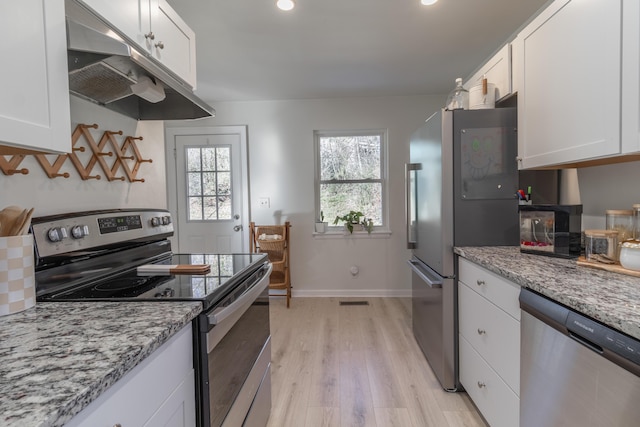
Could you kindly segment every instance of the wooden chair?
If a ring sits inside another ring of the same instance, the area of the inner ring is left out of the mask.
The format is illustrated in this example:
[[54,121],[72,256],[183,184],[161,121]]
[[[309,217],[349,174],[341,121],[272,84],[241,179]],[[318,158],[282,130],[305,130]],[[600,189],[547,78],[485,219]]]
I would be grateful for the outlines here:
[[287,308],[290,308],[291,290],[289,257],[290,241],[290,222],[288,221],[283,225],[257,225],[253,222],[250,223],[250,248],[251,252],[257,252],[266,253],[273,267],[270,277],[269,289],[278,290],[285,290]]

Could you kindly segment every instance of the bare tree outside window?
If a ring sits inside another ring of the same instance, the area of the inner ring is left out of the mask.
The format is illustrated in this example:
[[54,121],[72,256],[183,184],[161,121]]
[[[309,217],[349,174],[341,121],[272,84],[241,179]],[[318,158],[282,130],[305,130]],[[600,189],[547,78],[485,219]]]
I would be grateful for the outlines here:
[[355,133],[316,132],[317,178],[317,191],[318,197],[317,216],[321,210],[331,226],[336,216],[341,216],[352,210],[364,212],[365,218],[373,220],[374,226],[384,226],[384,184],[384,147],[385,135],[383,131],[364,131]]

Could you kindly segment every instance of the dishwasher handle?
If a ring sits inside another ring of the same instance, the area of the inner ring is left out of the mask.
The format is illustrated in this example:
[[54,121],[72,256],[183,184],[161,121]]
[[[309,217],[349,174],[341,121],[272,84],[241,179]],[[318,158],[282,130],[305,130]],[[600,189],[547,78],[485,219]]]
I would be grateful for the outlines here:
[[442,288],[443,282],[443,277],[441,276],[423,263],[414,259],[410,259],[412,260],[407,261],[413,272],[417,274],[429,287],[434,288]]

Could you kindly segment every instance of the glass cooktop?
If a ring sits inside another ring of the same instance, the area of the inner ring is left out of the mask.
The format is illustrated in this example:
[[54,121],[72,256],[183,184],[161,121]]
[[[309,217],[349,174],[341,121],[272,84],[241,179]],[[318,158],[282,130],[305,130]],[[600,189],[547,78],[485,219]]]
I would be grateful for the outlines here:
[[57,293],[44,296],[39,300],[52,301],[105,300],[109,301],[134,300],[199,300],[211,304],[223,296],[238,282],[243,280],[257,270],[268,260],[265,254],[174,254],[169,257],[154,263],[172,265],[189,264],[193,265],[204,264],[210,265],[210,272],[204,275],[178,274],[138,274],[135,268],[128,270],[117,276],[93,282]]

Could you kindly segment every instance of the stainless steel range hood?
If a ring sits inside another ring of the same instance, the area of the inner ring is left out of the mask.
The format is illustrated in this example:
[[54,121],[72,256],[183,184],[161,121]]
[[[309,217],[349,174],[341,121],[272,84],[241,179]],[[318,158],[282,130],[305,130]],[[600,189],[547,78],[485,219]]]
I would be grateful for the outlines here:
[[142,120],[170,120],[193,119],[215,116],[215,110],[195,95],[191,87],[153,59],[141,53],[129,44],[113,29],[79,4],[72,1],[66,1],[67,29],[67,40],[70,93],[130,117]]

